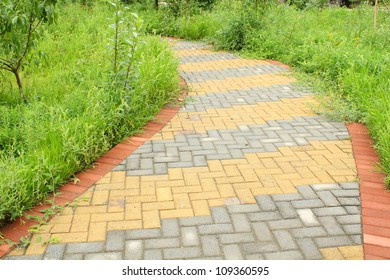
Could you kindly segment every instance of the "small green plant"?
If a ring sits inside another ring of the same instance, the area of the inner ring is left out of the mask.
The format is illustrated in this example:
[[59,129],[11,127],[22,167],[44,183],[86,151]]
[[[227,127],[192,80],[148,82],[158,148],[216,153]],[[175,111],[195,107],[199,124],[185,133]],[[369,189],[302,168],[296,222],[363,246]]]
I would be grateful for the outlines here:
[[58,0],[1,0],[0,5],[0,69],[11,72],[15,77],[19,90],[21,98],[25,99],[25,94],[20,74],[20,70],[23,68],[25,60],[33,46],[36,45],[40,36],[39,28],[42,23],[52,24],[56,17],[54,7]]

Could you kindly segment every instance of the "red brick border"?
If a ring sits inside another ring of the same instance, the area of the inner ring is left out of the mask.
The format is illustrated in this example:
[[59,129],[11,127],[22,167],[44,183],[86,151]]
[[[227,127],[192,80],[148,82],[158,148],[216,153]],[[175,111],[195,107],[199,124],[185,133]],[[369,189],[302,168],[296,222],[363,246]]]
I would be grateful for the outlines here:
[[[76,177],[80,180],[74,184],[70,183],[66,184],[58,188],[59,195],[55,197],[50,194],[49,199],[54,199],[55,204],[63,206],[67,203],[72,201],[90,188],[100,179],[135,151],[140,146],[152,137],[155,133],[159,131],[174,117],[181,107],[181,102],[187,93],[187,89],[185,81],[181,78],[180,85],[182,89],[182,94],[178,101],[178,105],[164,107],[155,117],[153,121],[149,121],[144,127],[142,133],[127,138],[115,146],[104,155],[97,160],[93,167],[77,174]],[[39,221],[26,219],[26,215],[36,215],[43,216],[44,214],[40,211],[51,207],[51,204],[37,205],[20,217],[0,230],[4,238],[12,241],[18,243],[21,237],[27,237],[29,234],[28,230],[31,226],[38,225]],[[0,259],[13,249],[13,245],[4,244],[0,246]]]
[[384,182],[385,174],[377,171],[376,165],[380,160],[373,147],[373,142],[366,127],[364,125],[356,123],[346,124],[352,140],[353,151],[357,167],[358,175],[360,182],[360,192],[362,211],[362,219],[363,239],[365,259],[373,260],[390,259],[390,192],[386,191]]

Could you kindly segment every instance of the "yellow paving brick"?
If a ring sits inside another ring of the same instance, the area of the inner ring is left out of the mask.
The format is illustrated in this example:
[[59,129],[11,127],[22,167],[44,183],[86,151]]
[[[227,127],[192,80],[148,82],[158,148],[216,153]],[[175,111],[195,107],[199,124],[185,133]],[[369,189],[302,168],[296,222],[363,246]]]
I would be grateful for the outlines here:
[[106,184],[99,184],[95,185],[95,191],[100,191],[117,190],[123,190],[125,188],[125,184],[123,183],[110,183]]
[[142,210],[141,203],[128,203],[130,204],[126,204],[125,211],[125,220],[138,220],[142,219]]
[[171,201],[173,198],[172,193],[172,189],[169,187],[164,187],[160,188],[157,188],[156,190],[157,200],[160,201]]
[[241,174],[236,165],[226,165],[225,167],[224,165],[224,170],[227,175],[230,176],[241,176]]
[[220,196],[219,192],[213,191],[215,192],[208,192],[194,193],[190,193],[189,196],[191,201],[196,200],[202,200],[207,199],[220,198]]
[[77,207],[75,213],[76,214],[82,214],[99,213],[103,213],[107,212],[107,206],[105,205],[100,205],[98,206],[87,206]]
[[[149,211],[143,211],[142,214],[143,220],[142,218],[143,224],[143,228],[159,228],[160,226],[160,218],[159,211],[157,210],[153,210]],[[170,209],[169,211],[171,211]]]
[[217,184],[230,184],[234,183],[243,182],[244,180],[242,176],[235,176],[233,177],[225,177],[215,178]]
[[39,243],[31,243],[26,250],[25,254],[26,256],[31,255],[41,255],[45,253],[47,246],[47,244]]
[[124,213],[100,213],[98,214],[91,214],[91,222],[102,222],[123,220],[124,218]]
[[259,182],[252,182],[234,183],[233,186],[235,191],[240,190],[254,188],[259,188],[264,187],[261,182],[257,181]]
[[49,224],[51,223],[44,225],[40,226],[39,231],[40,234],[50,233],[51,230],[55,224]]
[[88,231],[90,221],[91,217],[91,214],[76,214],[78,215],[74,215],[71,230],[71,232],[83,232]]
[[122,190],[116,190],[110,191],[110,201],[113,198],[117,197],[121,197],[130,196],[140,195],[140,189],[126,189]]
[[211,172],[222,171],[223,171],[223,165],[222,167],[221,161],[217,160],[211,160],[207,162],[207,164]]
[[142,183],[143,182],[148,182],[165,181],[169,179],[168,175],[154,175],[152,176],[143,176],[139,179],[141,179],[141,185]]
[[116,171],[111,173],[111,183],[121,183],[123,182],[124,184],[126,176],[126,172],[124,171]]
[[96,184],[105,184],[110,182],[111,178],[111,172],[108,173],[96,182]]
[[129,176],[125,178],[125,188],[139,188],[140,186],[140,177],[138,176]]
[[201,71],[214,70],[232,68],[236,68],[249,66],[253,66],[261,64],[270,64],[269,62],[262,60],[240,59],[236,59],[232,60],[221,60],[213,61],[213,63],[208,62],[196,62],[180,64],[179,68],[183,71],[189,72],[196,72]]
[[108,203],[107,211],[111,213],[114,212],[123,212],[125,209],[126,199],[123,197],[111,197]]
[[152,202],[157,200],[157,199],[156,195],[141,195],[139,196],[130,196],[126,197],[126,203],[146,202]]
[[346,260],[363,260],[364,258],[363,246],[341,246],[343,247],[338,247],[338,248],[340,252]]
[[249,203],[256,203],[256,201],[250,189],[238,189],[240,190],[236,190],[237,198],[238,196],[239,200],[246,204]]
[[191,186],[177,187],[173,187],[172,189],[172,193],[175,194],[186,193],[184,194],[192,193],[201,192],[203,191],[201,185],[197,185],[199,186]]
[[10,253],[9,251],[8,256],[21,256],[25,254],[25,248],[17,248],[13,249]]
[[255,188],[251,189],[252,192],[254,196],[259,195],[276,194],[282,194],[283,192],[281,188],[279,187],[267,187],[265,188]]
[[255,171],[250,169],[242,169],[244,170],[240,170],[240,171],[245,182],[255,182],[259,181],[259,180],[258,176],[257,176]]
[[142,210],[144,211],[153,210],[170,209],[175,209],[175,203],[172,201],[162,201],[158,202],[150,202],[142,203]]
[[200,179],[200,183],[202,187],[203,191],[209,192],[212,191],[218,191],[217,186],[214,180],[215,179],[208,178],[204,178],[206,179]]
[[345,259],[341,253],[338,249],[339,248],[323,248],[325,249],[320,249],[321,254],[323,255],[324,259],[329,260],[345,260]]
[[183,176],[182,169],[180,168],[171,168],[173,169],[169,169],[168,172],[169,180],[180,180],[184,179]]
[[[189,173],[185,172],[184,175],[184,180],[186,185],[191,186],[195,186],[200,184],[199,178],[197,174],[195,173]],[[191,168],[187,171],[191,172]]]
[[107,226],[107,230],[125,230],[138,229],[142,229],[142,224],[143,226],[142,220],[135,220],[133,221],[118,221],[108,222]]
[[193,209],[179,209],[177,210],[161,210],[160,213],[161,219],[175,218],[186,217],[190,217],[194,216]]
[[166,181],[156,182],[156,186],[157,188],[164,187],[183,187],[185,184],[184,180],[175,180],[173,181]]
[[52,239],[57,240],[61,243],[67,243],[82,242],[86,242],[88,239],[88,234],[87,232],[83,232],[81,233],[63,233],[53,234],[51,237]]
[[207,200],[208,204],[210,207],[214,207],[221,206],[229,204],[229,202],[231,198],[219,198],[215,199],[209,199]]
[[109,191],[105,190],[106,191],[94,191],[92,200],[92,204],[95,205],[103,205],[107,204],[109,195]]
[[77,207],[76,208],[70,207],[66,207],[61,211],[61,215],[73,215],[75,210]]
[[195,200],[197,201],[192,201],[192,205],[195,217],[196,216],[211,216],[209,206],[206,200]]
[[55,225],[51,228],[50,233],[65,233],[69,232],[72,225],[71,223],[67,224],[53,224]]
[[92,222],[94,223],[90,223],[88,235],[88,242],[103,241],[106,239],[107,226],[107,222]]
[[235,190],[231,184],[218,184],[217,187],[221,197],[232,197],[236,196]]
[[142,182],[141,185],[141,195],[155,195],[156,193],[156,189],[155,182]]
[[65,223],[67,224],[72,222],[73,215],[62,215],[60,214],[58,215],[53,218],[52,218],[50,222],[53,224],[58,224]]
[[181,194],[174,194],[173,197],[176,209],[180,209],[191,208],[191,203],[188,194],[183,193]]

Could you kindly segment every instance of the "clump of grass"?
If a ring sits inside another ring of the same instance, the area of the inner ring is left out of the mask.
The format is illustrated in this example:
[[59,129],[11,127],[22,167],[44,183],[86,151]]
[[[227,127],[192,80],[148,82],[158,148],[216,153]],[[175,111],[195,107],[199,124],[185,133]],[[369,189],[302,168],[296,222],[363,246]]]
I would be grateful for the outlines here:
[[107,46],[112,33],[108,26],[112,23],[110,19],[114,11],[110,5],[103,3],[92,4],[87,6],[64,1],[59,7],[59,17],[58,24],[46,30],[44,38],[35,50],[38,55],[24,70],[24,79],[26,86],[26,103],[20,102],[20,98],[15,98],[17,90],[8,76],[4,74],[3,79],[10,82],[3,83],[0,92],[0,226],[8,221],[15,219],[38,202],[43,200],[60,185],[66,182],[77,172],[89,166],[115,144],[138,131],[167,103],[178,93],[178,77],[177,72],[178,62],[167,42],[156,37],[141,35],[134,57],[135,70],[132,74],[131,89],[126,99],[119,95],[113,84],[110,72],[112,68],[112,54]]

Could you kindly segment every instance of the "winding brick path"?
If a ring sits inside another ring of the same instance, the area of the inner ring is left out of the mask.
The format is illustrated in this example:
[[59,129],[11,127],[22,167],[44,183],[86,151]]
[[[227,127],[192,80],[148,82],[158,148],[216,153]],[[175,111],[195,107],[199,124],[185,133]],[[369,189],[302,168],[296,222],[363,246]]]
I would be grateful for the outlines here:
[[[5,259],[363,259],[361,206],[357,171],[348,130],[343,123],[333,122],[315,114],[310,108],[315,102],[310,91],[294,85],[294,78],[285,66],[268,61],[243,59],[229,53],[212,51],[205,44],[177,41],[171,45],[181,61],[180,73],[189,87],[189,97],[185,105],[175,115],[176,109],[168,109],[146,128],[148,139],[134,137],[100,160],[104,172],[94,172],[94,178],[101,178],[89,189],[81,178],[80,190],[70,185],[63,188],[73,198],[84,192],[77,201],[77,207],[67,207],[32,237],[29,248],[13,250]],[[59,244],[47,244],[48,239]]]

